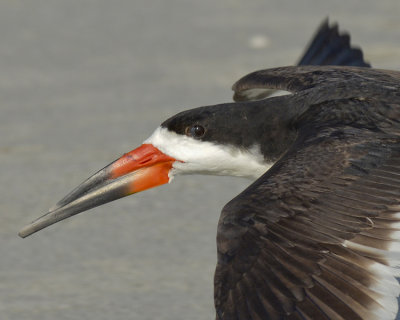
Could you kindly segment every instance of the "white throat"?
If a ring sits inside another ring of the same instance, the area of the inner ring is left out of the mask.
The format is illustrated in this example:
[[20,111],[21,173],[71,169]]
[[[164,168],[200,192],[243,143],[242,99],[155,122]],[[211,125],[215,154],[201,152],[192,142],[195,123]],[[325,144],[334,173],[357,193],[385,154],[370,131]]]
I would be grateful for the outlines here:
[[220,175],[235,176],[253,178],[258,178],[270,168],[273,163],[266,162],[260,151],[260,147],[255,145],[249,149],[243,149],[237,148],[231,145],[220,145],[210,142],[198,140],[187,136],[178,134],[170,131],[165,128],[159,127],[155,131],[144,143],[151,144],[164,153],[180,161],[175,162],[169,176],[171,181],[174,174],[201,174]]

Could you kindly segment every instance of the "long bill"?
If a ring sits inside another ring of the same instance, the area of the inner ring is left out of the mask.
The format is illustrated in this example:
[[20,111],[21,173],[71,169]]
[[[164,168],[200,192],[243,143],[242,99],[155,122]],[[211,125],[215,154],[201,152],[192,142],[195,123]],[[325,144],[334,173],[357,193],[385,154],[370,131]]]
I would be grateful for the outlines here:
[[57,222],[82,212],[120,198],[169,182],[169,173],[172,168],[173,164],[177,160],[165,154],[150,144],[144,144],[138,148],[129,152],[96,173],[85,181],[60,201],[45,214],[25,227],[19,232],[19,236],[24,238],[40,230]]

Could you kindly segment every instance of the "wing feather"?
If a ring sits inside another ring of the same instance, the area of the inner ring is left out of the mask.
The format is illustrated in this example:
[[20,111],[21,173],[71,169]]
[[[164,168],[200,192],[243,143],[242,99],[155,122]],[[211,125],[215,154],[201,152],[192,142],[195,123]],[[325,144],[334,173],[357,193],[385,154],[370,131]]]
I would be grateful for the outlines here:
[[[389,90],[394,89],[393,85],[394,81],[398,81],[400,77],[399,73],[395,71],[372,69],[363,67],[323,66],[288,66],[256,71],[249,74],[238,80],[232,87],[235,101],[250,101],[263,99],[269,95],[272,90],[282,90],[294,93],[314,88],[322,89],[328,88],[331,83],[333,86],[330,90],[324,93],[327,95],[329,91],[338,97],[344,97],[348,94],[352,94],[357,85],[369,83],[369,90],[378,79],[382,87]],[[252,95],[256,89],[258,92],[256,96]],[[358,86],[358,89],[363,90],[362,86]],[[335,87],[340,89],[338,92]],[[343,82],[347,82],[346,86]],[[349,90],[346,89],[350,86]]]
[[[291,150],[263,176],[242,193],[225,206],[219,222],[217,238],[219,256],[215,277],[215,300],[218,320],[237,319],[394,319],[397,312],[397,299],[400,289],[395,277],[396,271],[393,267],[400,266],[400,137],[353,127],[331,128],[327,130],[321,124],[319,130],[300,130],[298,139],[303,142]],[[335,130],[340,130],[341,139],[336,139]]]
[[330,26],[327,18],[321,24],[301,59],[299,61],[298,65],[350,65],[366,67],[371,67],[368,63],[363,60],[363,54],[361,50],[357,48],[352,48],[350,42],[350,35],[346,33],[340,35],[337,24]]

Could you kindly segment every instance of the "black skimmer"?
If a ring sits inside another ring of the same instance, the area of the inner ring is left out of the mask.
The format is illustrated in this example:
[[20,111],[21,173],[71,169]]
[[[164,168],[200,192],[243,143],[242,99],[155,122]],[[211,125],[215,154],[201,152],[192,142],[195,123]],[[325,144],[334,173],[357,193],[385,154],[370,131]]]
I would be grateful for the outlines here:
[[[214,278],[216,318],[220,320],[243,319],[395,319],[398,309],[397,298],[400,288],[396,278],[400,257],[400,72],[357,67],[329,66],[294,66],[257,71],[242,78],[233,87],[239,102],[202,107],[182,112],[165,121],[140,147],[126,154],[89,178],[53,207],[48,213],[20,231],[20,236],[24,237],[59,221],[104,203],[169,182],[178,174],[214,174],[252,177],[258,179],[224,207],[219,220],[217,235],[218,261]],[[253,101],[247,93],[255,89],[287,90],[292,94]]]

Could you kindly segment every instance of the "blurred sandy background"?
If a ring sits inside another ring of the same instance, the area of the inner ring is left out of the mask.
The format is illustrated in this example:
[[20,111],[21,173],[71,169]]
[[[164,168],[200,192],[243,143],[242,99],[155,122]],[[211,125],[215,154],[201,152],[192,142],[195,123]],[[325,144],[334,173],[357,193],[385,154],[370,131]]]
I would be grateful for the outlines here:
[[374,67],[400,69],[400,4],[399,0],[367,1],[330,1],[306,0],[292,1],[222,0],[218,1],[150,0],[120,1],[13,1],[1,0],[0,5],[0,163],[1,169],[0,200],[0,319],[25,320],[102,320],[151,319],[166,320],[187,319],[194,320],[213,319],[213,275],[216,259],[215,236],[218,217],[222,206],[249,183],[240,179],[190,176],[180,177],[170,185],[120,200],[56,225],[24,240],[16,236],[20,228],[40,215],[88,176],[124,153],[141,144],[163,120],[179,111],[193,107],[231,101],[230,87],[240,76],[257,69],[292,64],[296,62],[316,28],[326,16],[340,23],[341,30],[351,31],[352,43],[362,47],[367,59]]

